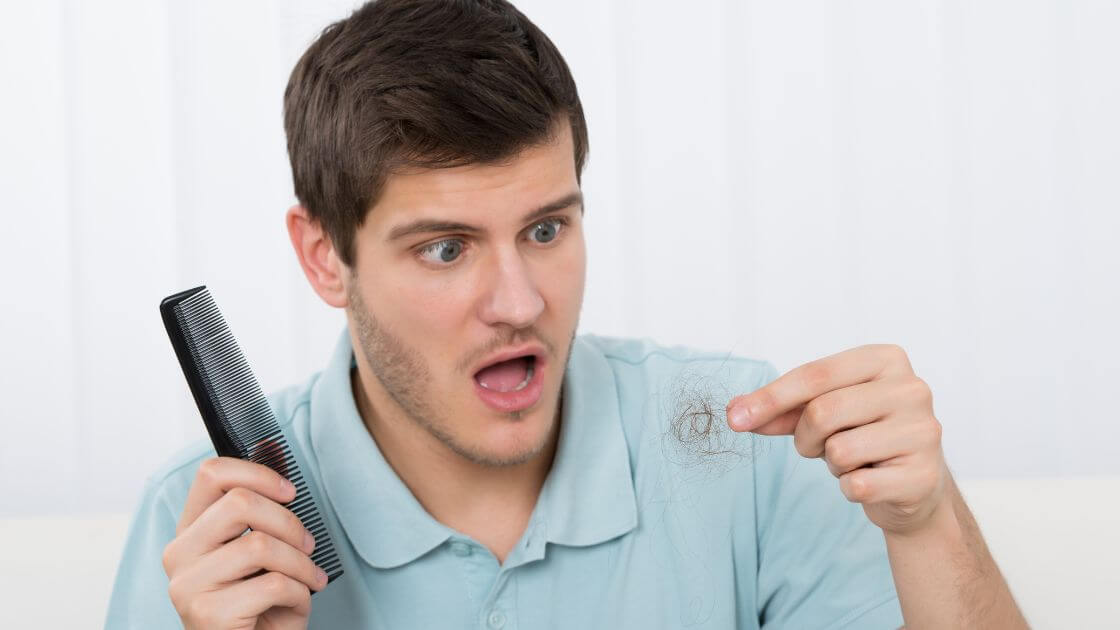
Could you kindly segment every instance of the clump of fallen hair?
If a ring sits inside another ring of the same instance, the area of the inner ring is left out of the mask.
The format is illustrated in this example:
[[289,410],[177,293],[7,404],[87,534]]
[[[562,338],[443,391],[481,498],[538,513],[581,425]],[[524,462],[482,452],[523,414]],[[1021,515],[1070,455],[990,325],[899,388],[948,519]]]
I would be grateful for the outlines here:
[[727,424],[726,406],[732,397],[746,392],[731,392],[723,381],[713,375],[695,370],[686,370],[677,375],[671,386],[662,392],[663,416],[668,418],[668,425],[663,435],[663,447],[667,459],[683,467],[703,466],[710,472],[723,472],[750,461],[759,454],[760,447],[766,443],[753,434],[733,432]]
[[714,403],[714,398],[709,391],[683,388],[676,392],[676,408],[673,412],[669,430],[678,441],[696,455],[707,457],[737,453],[732,449],[728,448],[723,439],[723,430],[720,425],[725,422],[725,418]]

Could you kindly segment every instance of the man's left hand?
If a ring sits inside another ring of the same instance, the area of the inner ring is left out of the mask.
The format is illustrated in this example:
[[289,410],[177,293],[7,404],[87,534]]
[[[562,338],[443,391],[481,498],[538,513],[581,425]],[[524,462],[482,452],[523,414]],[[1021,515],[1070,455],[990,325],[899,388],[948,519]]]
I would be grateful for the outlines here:
[[878,344],[861,346],[801,365],[756,391],[732,399],[727,406],[728,425],[735,431],[749,431],[763,435],[793,435],[796,449],[803,457],[822,457],[849,501],[861,503],[869,519],[887,533],[905,534],[923,529],[947,494],[945,490],[949,474],[941,447],[942,426],[933,414],[931,389],[915,375],[904,350],[896,345]]

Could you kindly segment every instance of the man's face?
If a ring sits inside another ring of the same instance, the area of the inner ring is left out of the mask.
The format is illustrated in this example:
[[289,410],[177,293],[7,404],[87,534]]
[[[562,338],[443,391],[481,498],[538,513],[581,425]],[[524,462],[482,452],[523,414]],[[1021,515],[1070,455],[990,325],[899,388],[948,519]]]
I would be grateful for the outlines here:
[[[349,322],[359,361],[366,361],[376,381],[365,385],[373,411],[382,421],[405,417],[462,457],[479,464],[498,466],[526,462],[542,450],[557,419],[561,385],[581,309],[586,263],[582,226],[582,202],[575,170],[570,128],[566,125],[553,142],[525,150],[507,164],[417,170],[389,176],[380,198],[355,236],[357,259],[347,284]],[[536,344],[542,356],[534,361],[520,360],[479,372],[495,353]]]

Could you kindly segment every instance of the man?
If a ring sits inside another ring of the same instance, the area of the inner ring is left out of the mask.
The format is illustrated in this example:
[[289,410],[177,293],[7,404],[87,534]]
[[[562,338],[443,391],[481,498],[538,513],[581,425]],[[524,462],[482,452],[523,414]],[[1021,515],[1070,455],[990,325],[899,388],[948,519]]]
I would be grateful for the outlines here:
[[[1026,627],[946,469],[929,392],[896,345],[865,346],[809,363],[780,377],[769,362],[655,346],[652,342],[576,335],[586,273],[580,178],[589,143],[576,87],[560,53],[534,25],[503,0],[376,0],[325,30],[294,68],[285,96],[285,124],[298,204],[286,214],[292,245],[312,288],[328,304],[346,310],[348,325],[326,370],[269,398],[328,526],[345,573],[329,585],[309,556],[314,542],[284,504],[295,495],[280,475],[261,465],[215,456],[208,443],[195,444],[150,477],[129,535],[109,610],[109,627],[268,628],[817,627]],[[711,402],[723,390],[742,395],[722,399],[734,438],[722,434]]]

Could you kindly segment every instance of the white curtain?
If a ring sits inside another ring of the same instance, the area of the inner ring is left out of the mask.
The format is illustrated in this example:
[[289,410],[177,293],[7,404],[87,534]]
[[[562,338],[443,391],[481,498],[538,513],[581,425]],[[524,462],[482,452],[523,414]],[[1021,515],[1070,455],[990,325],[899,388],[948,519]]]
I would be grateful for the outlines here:
[[[864,343],[897,343],[907,349],[916,372],[931,384],[950,467],[962,477],[1113,475],[1120,473],[1117,357],[1120,353],[1120,122],[1120,2],[1083,0],[613,2],[532,0],[518,5],[554,39],[573,69],[589,120],[591,153],[584,181],[590,271],[580,331],[639,337],[772,360],[781,370]],[[4,209],[0,382],[0,515],[130,511],[145,477],[185,443],[206,436],[157,314],[160,299],[185,287],[209,285],[267,392],[302,381],[322,367],[344,320],[315,297],[298,268],[283,226],[283,212],[294,201],[281,119],[282,93],[292,66],[320,29],[357,6],[353,1],[253,2],[58,1],[0,4],[0,172]]]

